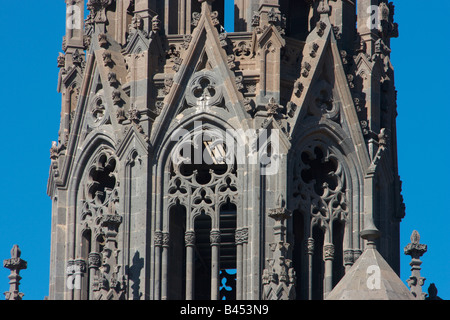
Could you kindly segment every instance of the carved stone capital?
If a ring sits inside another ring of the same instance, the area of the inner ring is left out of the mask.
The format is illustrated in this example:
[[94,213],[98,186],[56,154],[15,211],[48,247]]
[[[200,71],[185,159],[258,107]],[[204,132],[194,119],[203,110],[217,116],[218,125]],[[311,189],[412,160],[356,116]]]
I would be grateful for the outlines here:
[[92,252],[90,252],[88,258],[88,267],[91,268],[99,268],[101,265],[102,258],[100,253]]
[[308,255],[313,255],[315,247],[315,245],[314,247],[315,242],[313,238],[308,238],[306,241],[306,251]]
[[195,232],[193,231],[186,231],[185,236],[185,243],[186,247],[193,246],[195,246],[196,239]]
[[221,239],[221,234],[220,230],[212,230],[210,234],[210,243],[213,247],[214,246],[220,245]]
[[354,253],[352,249],[347,249],[349,250],[344,250],[343,254],[344,254],[343,258],[345,267],[346,266],[351,265],[353,265],[354,261]]
[[245,244],[243,243],[248,243],[248,228],[240,228],[236,230],[235,235],[235,239],[236,245]]
[[169,247],[170,241],[170,236],[168,232],[163,232],[162,235],[162,246],[166,248]]
[[67,274],[74,274],[85,273],[86,271],[86,267],[87,265],[85,260],[81,259],[72,259],[68,261],[66,269]]
[[154,235],[154,244],[157,248],[158,247],[162,246],[163,242],[163,233],[160,231],[156,231]]
[[332,260],[334,259],[335,251],[335,247],[333,244],[329,243],[328,244],[324,244],[323,249],[323,258],[325,261],[328,260]]

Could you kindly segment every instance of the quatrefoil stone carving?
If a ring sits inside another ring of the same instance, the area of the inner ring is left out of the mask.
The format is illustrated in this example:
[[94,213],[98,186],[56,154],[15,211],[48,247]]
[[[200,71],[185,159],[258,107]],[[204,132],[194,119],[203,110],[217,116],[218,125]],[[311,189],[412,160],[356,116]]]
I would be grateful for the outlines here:
[[189,84],[186,93],[186,100],[187,104],[193,107],[198,106],[216,106],[222,102],[223,97],[221,84],[214,74],[209,71],[202,71],[195,73]]

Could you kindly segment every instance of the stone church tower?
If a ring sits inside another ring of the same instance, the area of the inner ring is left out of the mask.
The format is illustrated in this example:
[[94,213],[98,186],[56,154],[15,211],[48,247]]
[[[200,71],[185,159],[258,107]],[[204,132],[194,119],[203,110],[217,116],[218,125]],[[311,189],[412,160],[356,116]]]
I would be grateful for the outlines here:
[[396,94],[393,68],[390,61],[390,38],[397,36],[393,4],[383,0],[234,0],[234,32],[225,31],[225,0],[67,0],[67,28],[58,62],[60,68],[58,90],[63,95],[59,141],[52,144],[48,193],[53,202],[50,290],[50,299],[320,299],[327,297],[367,247],[368,235],[377,235],[376,248],[394,271],[399,274],[399,224],[405,213],[397,167],[396,124]]

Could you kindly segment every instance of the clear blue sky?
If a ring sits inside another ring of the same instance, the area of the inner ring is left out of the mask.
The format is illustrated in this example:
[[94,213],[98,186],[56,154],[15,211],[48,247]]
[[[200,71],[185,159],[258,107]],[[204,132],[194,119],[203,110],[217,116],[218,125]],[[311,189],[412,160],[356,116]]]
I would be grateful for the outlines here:
[[[61,0],[42,1],[22,0],[18,9],[18,1],[0,1],[0,24],[2,49],[0,53],[0,85],[2,118],[0,128],[0,167],[2,171],[0,182],[0,260],[9,258],[13,244],[19,244],[22,251],[22,258],[28,261],[28,269],[20,273],[23,277],[21,291],[25,293],[24,299],[43,299],[48,293],[50,249],[51,203],[46,194],[46,187],[50,164],[49,155],[52,140],[56,140],[59,127],[60,105],[61,96],[56,92],[58,70],[56,66],[56,58],[61,49],[65,20],[65,3]],[[398,92],[398,145],[400,174],[403,181],[403,193],[406,205],[406,216],[401,225],[401,249],[407,244],[412,231],[417,228],[421,235],[421,242],[428,245],[428,252],[423,256],[422,275],[427,278],[424,289],[432,282],[436,283],[440,297],[450,300],[450,222],[450,204],[446,201],[450,194],[450,171],[448,167],[450,159],[450,105],[446,98],[450,88],[450,47],[448,23],[449,1],[441,0],[425,2],[417,0],[397,1],[395,20],[399,23],[400,37],[392,40],[392,59],[396,73],[396,85]],[[405,280],[410,276],[409,257],[401,255],[401,279]],[[0,293],[8,291],[8,270],[0,266]]]

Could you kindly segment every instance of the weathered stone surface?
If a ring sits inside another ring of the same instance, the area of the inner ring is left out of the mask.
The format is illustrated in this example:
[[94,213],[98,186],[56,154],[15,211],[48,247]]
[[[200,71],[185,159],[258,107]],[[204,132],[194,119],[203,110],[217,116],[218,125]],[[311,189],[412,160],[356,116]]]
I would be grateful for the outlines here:
[[403,282],[377,250],[376,248],[367,248],[341,280],[326,298],[328,300],[414,300],[414,296],[409,291]]
[[[60,69],[58,89],[63,96],[59,140],[52,144],[48,193],[53,200],[50,299],[219,299],[225,296],[241,299],[323,299],[352,267],[365,248],[359,236],[373,216],[382,235],[378,249],[395,271],[399,270],[399,224],[405,213],[396,158],[396,93],[390,55],[390,38],[396,35],[392,4],[381,1],[383,23],[371,32],[367,32],[363,12],[356,17],[356,4],[346,1],[279,1],[235,0],[235,33],[224,30],[224,1],[174,1],[179,4],[174,11],[173,1],[108,1],[90,0],[87,5],[89,14],[84,22],[84,1],[67,1],[68,6],[77,6],[81,15],[69,18],[85,28],[67,31],[57,62]],[[387,263],[369,249],[366,254],[386,271]],[[358,1],[358,7],[369,5],[375,1]],[[387,284],[396,284],[389,270]],[[233,294],[224,293],[228,288],[222,281],[230,284]]]

